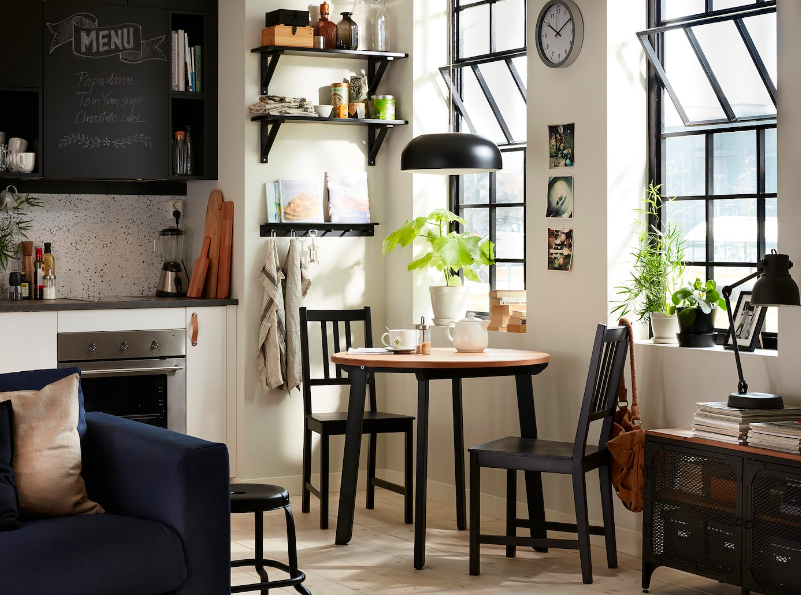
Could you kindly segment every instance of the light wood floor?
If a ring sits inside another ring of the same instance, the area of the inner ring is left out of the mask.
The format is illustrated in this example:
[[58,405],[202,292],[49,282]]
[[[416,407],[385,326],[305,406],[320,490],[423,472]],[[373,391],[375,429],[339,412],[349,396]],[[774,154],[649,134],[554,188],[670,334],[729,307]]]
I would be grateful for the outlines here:
[[[468,532],[456,530],[455,508],[432,502],[428,502],[428,521],[426,567],[419,571],[413,569],[413,526],[403,524],[402,496],[377,489],[375,510],[366,511],[364,491],[357,498],[354,533],[351,543],[345,546],[334,546],[335,516],[330,517],[328,531],[319,530],[319,510],[316,499],[312,496],[312,513],[300,513],[300,498],[291,497],[297,530],[299,566],[307,575],[306,585],[314,595],[407,594],[517,595],[528,593],[546,595],[640,594],[641,566],[639,558],[619,553],[619,569],[607,569],[604,549],[596,547],[592,549],[594,582],[591,586],[582,584],[578,552],[570,550],[551,550],[547,553],[538,553],[528,548],[518,548],[518,558],[506,559],[503,546],[482,545],[481,576],[473,577],[468,574]],[[650,592],[655,595],[696,595],[703,593],[718,595],[738,595],[740,589],[667,568],[658,568],[653,576]],[[264,545],[265,557],[287,562],[285,525],[283,511],[265,514]],[[232,558],[237,559],[252,558],[254,546],[254,515],[234,514],[232,518]],[[258,582],[258,575],[250,568],[232,569],[232,585]],[[503,521],[485,516],[482,520],[482,533],[503,533]],[[332,493],[331,511],[336,512],[338,500]],[[270,576],[277,578],[287,576],[276,570]],[[270,593],[297,593],[290,588]]]

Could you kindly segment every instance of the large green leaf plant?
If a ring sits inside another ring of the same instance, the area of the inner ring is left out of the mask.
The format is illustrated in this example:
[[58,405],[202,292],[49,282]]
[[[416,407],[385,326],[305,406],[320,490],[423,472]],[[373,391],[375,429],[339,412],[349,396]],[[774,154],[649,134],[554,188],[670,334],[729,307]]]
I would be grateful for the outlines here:
[[28,238],[27,234],[32,228],[32,219],[25,213],[28,209],[41,206],[41,202],[38,198],[28,195],[22,196],[18,194],[14,194],[12,199],[0,207],[0,269],[8,269],[9,261],[17,256],[20,246],[20,240]]
[[385,238],[382,245],[383,256],[386,257],[397,246],[406,247],[419,237],[429,241],[430,250],[423,256],[409,263],[407,267],[409,271],[426,268],[433,268],[444,274],[446,286],[461,286],[460,269],[467,280],[481,282],[477,270],[480,266],[494,264],[494,245],[487,239],[469,232],[459,233],[449,230],[452,222],[466,225],[465,220],[445,209],[437,209],[427,215],[408,220],[399,228]]
[[719,307],[723,310],[727,311],[727,305],[725,300],[716,289],[716,283],[713,279],[703,282],[697,278],[694,283],[680,289],[673,293],[668,313],[671,315],[678,312],[678,317],[684,325],[690,326],[695,322],[697,310],[709,315],[715,307]]

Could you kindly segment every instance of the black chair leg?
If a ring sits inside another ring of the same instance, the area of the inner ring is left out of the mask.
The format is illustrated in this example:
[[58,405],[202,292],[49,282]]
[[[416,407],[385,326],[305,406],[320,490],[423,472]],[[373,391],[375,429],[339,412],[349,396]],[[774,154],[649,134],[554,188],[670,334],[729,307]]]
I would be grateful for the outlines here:
[[328,529],[329,492],[329,434],[323,433],[320,440],[321,446],[321,466],[320,489],[320,528],[324,530]]
[[614,517],[614,504],[609,464],[599,467],[599,475],[605,537],[608,568],[618,568],[616,546],[615,524]]
[[414,479],[413,466],[413,423],[410,421],[405,432],[405,476],[404,481],[405,493],[404,497],[405,517],[404,519],[406,524],[413,524],[413,483]]
[[[301,574],[298,568],[296,534],[294,520],[290,505],[285,506],[285,514],[287,526],[288,556],[290,575],[293,579]],[[310,591],[302,584],[294,585],[296,591],[304,595],[311,595]]]
[[310,499],[311,493],[308,488],[308,483],[311,483],[311,450],[312,432],[305,427],[304,428],[303,459],[302,496],[302,512],[306,513],[310,512]]
[[[507,470],[506,519],[506,536],[511,537],[516,536],[516,501],[517,483],[516,470]],[[510,558],[514,558],[516,554],[516,546],[512,545],[506,545],[506,556]]]
[[366,503],[366,509],[374,509],[375,505],[375,486],[373,482],[376,474],[376,466],[377,434],[371,433],[369,437],[368,454],[368,467],[367,480]]
[[[263,512],[255,512],[255,568],[262,582],[270,581],[268,575],[264,567],[263,561],[264,557],[263,552]],[[260,592],[264,595],[269,595],[269,589],[261,589]]]
[[586,491],[586,483],[584,473],[580,470],[575,470],[572,475],[578,539],[583,582],[590,585],[593,582],[589,533],[589,524]]
[[470,458],[470,512],[469,535],[469,574],[475,576],[480,575],[480,546],[479,542],[480,528],[480,468],[478,464],[478,458],[476,454],[471,453]]

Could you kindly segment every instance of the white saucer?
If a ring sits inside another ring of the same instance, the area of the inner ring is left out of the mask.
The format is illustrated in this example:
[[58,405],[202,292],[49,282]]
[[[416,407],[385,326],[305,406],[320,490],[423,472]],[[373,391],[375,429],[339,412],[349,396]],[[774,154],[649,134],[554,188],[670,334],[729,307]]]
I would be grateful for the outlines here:
[[434,317],[433,322],[435,326],[447,326],[450,321],[452,320],[448,319],[441,319],[435,318]]
[[413,354],[416,352],[416,348],[406,349],[386,348],[386,350],[393,353],[394,354]]

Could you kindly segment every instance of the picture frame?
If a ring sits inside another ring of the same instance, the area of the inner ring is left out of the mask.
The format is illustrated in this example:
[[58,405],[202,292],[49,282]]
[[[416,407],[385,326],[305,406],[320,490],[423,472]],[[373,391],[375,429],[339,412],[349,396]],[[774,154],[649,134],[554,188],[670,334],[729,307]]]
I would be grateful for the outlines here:
[[[764,324],[767,311],[767,306],[756,306],[751,303],[751,291],[741,291],[737,303],[733,316],[735,333],[737,336],[738,346],[741,351],[753,352],[759,344],[761,331]],[[726,349],[733,349],[731,332],[727,332],[723,347]]]

